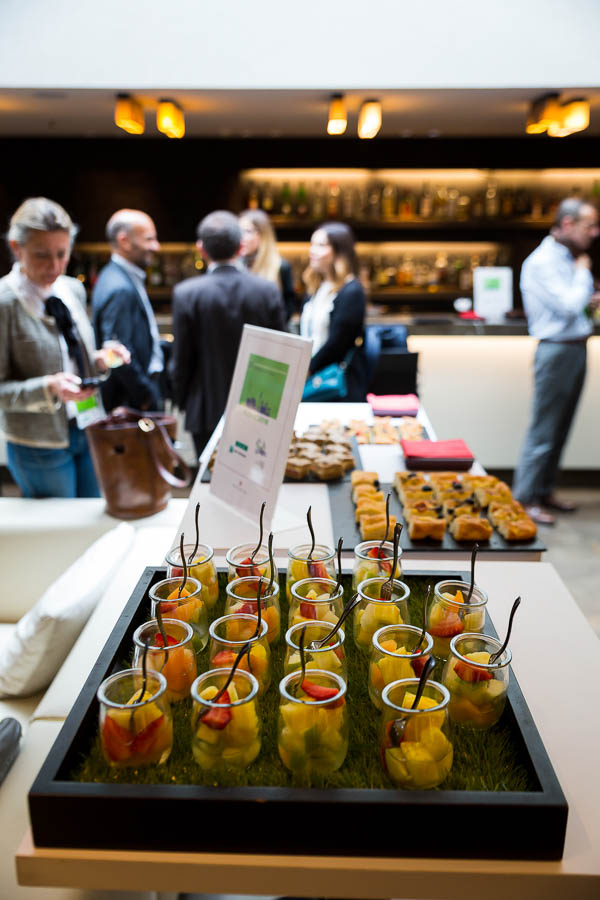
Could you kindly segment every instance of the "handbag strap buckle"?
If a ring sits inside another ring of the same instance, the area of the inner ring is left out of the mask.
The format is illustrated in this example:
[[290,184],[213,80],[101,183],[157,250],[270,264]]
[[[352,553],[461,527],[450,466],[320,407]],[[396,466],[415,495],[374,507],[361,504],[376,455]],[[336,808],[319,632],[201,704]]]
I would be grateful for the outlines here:
[[140,418],[137,423],[140,430],[146,433],[152,432],[156,427],[154,422],[148,417]]

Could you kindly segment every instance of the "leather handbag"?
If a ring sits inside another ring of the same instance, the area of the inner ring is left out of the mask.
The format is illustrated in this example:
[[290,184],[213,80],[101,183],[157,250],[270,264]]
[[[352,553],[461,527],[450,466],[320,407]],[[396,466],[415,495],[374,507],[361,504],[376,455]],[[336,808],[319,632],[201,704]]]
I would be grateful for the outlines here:
[[[105,418],[89,426],[86,430],[92,457],[100,486],[106,501],[108,513],[116,518],[134,519],[152,515],[165,508],[171,496],[171,487],[183,488],[189,485],[191,478],[190,471],[173,446],[176,435],[177,423],[175,416],[162,413],[146,413],[125,407],[118,407]],[[178,466],[184,476],[180,479],[173,472]]]
[[346,370],[354,355],[355,350],[353,346],[342,362],[330,364],[307,378],[304,388],[302,398],[302,402],[332,402],[345,400],[348,394],[346,376]]

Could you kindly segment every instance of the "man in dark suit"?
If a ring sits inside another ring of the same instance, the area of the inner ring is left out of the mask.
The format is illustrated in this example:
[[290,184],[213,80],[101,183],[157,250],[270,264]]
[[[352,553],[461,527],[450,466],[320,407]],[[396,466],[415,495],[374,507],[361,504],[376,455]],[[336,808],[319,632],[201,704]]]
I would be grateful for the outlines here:
[[145,286],[146,267],[152,264],[160,247],[152,219],[140,210],[122,209],[113,214],[106,225],[106,235],[112,250],[111,260],[101,271],[93,291],[92,300],[93,323],[98,347],[111,340],[117,340],[129,349],[131,356],[130,364],[114,370],[110,378],[102,387],[102,397],[107,411],[123,404],[141,410],[162,409],[162,404],[159,381],[164,364],[157,325]]
[[173,303],[173,324],[174,340],[171,372],[175,401],[186,413],[186,427],[193,437],[197,453],[201,453],[225,408],[244,324],[285,331],[286,314],[279,289],[275,284],[246,271],[237,261],[242,235],[237,218],[227,211],[216,211],[205,217],[198,227],[198,247],[209,263],[207,274],[185,280],[174,288]]

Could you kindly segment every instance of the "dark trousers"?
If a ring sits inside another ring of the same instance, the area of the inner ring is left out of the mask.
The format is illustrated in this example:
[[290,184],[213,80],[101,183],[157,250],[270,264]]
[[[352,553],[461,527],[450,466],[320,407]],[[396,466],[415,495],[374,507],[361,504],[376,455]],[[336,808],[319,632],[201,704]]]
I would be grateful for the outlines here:
[[585,378],[586,366],[586,342],[560,342],[540,341],[536,350],[534,369],[535,376],[533,408],[530,422],[515,475],[513,486],[514,497],[523,503],[543,502],[554,490],[562,452],[570,430]]
[[79,429],[72,421],[69,426],[69,446],[65,448],[48,448],[30,447],[7,442],[7,462],[10,473],[26,498],[60,497],[64,498],[99,497],[100,493],[89,449],[85,431]]
[[212,432],[208,431],[209,432],[196,432],[192,433],[192,436],[197,456],[199,458],[207,443],[211,436]]

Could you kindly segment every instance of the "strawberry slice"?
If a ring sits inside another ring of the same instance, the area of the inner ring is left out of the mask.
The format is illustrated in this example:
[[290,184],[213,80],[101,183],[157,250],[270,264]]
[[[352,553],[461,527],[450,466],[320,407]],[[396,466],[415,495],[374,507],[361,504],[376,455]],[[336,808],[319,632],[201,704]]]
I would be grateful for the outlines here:
[[317,619],[317,615],[316,610],[314,604],[307,601],[301,601],[299,609],[301,616],[305,619],[310,619],[314,620]]
[[[209,727],[215,730],[220,730],[224,729],[233,717],[232,711],[225,707],[223,708],[215,707],[210,709],[201,719],[201,723],[205,724]],[[229,694],[226,690],[220,699],[226,703],[231,703]]]
[[329,579],[329,575],[327,571],[326,567],[324,563],[319,561],[315,562],[310,561],[312,562],[308,562],[308,566],[309,576],[315,578],[322,578]]
[[429,633],[435,637],[446,638],[450,638],[464,631],[464,626],[460,618],[457,613],[451,611],[438,625],[428,628]]
[[[251,614],[256,616],[258,611],[258,605],[256,601],[252,602],[247,602],[237,609],[236,612],[241,613],[246,613]],[[261,603],[261,610],[265,610],[266,606],[264,600]]]
[[156,738],[158,731],[162,725],[165,717],[162,715],[153,720],[149,725],[137,734],[133,742],[132,749],[132,753],[139,753],[143,755],[149,752]]
[[[339,693],[339,688],[330,688],[320,685],[314,683],[305,678],[301,683],[301,687],[310,698],[320,701],[331,699]],[[344,704],[344,698],[340,697],[337,701],[333,702],[329,705],[329,708],[335,708]]]
[[392,563],[386,558],[387,554],[383,550],[378,547],[372,547],[368,552],[368,556],[373,559],[381,560],[380,564],[380,568],[388,573],[391,573]]
[[108,714],[105,718],[102,731],[102,735],[104,748],[108,756],[115,762],[121,762],[129,758],[132,754],[133,739],[129,730],[122,727]]
[[468,683],[472,683],[491,680],[493,677],[493,673],[489,671],[459,660],[455,666],[455,672],[461,680]]
[[[152,645],[153,648],[162,648],[165,646],[163,638],[161,634],[157,633],[154,637],[154,642]],[[172,637],[171,635],[167,635],[167,646],[173,646],[179,643],[176,638]]]
[[227,667],[232,665],[235,659],[235,655],[233,651],[227,650],[223,650],[216,654],[212,661],[212,666],[217,667]]
[[178,605],[177,601],[161,601],[160,604],[161,614],[167,616],[171,613],[177,610]]
[[411,660],[411,665],[413,669],[414,673],[416,677],[420,677],[425,666],[429,659],[429,656],[424,656]]
[[259,566],[253,565],[251,558],[247,556],[236,568],[236,573],[241,577],[252,575],[259,577],[263,574]]

